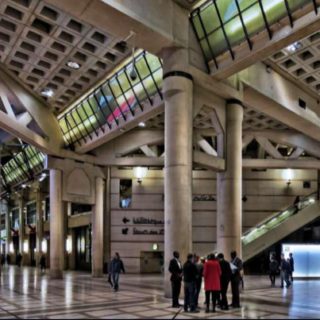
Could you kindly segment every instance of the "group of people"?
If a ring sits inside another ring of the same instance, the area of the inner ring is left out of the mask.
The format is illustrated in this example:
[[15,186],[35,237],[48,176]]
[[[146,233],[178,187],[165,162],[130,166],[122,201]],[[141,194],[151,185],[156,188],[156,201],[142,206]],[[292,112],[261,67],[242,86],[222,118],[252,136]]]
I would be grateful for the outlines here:
[[281,258],[280,263],[277,261],[276,256],[275,254],[271,254],[270,258],[269,269],[269,276],[271,283],[271,287],[275,287],[276,276],[280,273],[281,284],[281,288],[285,287],[284,286],[284,282],[286,283],[286,287],[289,288],[293,282],[294,262],[293,254],[291,252],[288,259],[286,261],[284,254],[281,254]]
[[209,254],[206,259],[201,259],[195,254],[188,254],[186,262],[182,265],[179,259],[180,257],[179,252],[175,251],[169,265],[169,272],[171,273],[172,295],[172,308],[180,308],[179,299],[182,281],[184,282],[184,311],[195,313],[199,312],[199,295],[201,291],[202,283],[202,279],[204,279],[206,313],[210,312],[210,297],[212,302],[212,312],[215,312],[217,303],[221,310],[228,310],[229,306],[227,296],[228,285],[231,281],[232,295],[232,302],[231,306],[234,308],[240,308],[240,291],[239,289],[242,278],[243,263],[235,251],[231,252],[231,261],[229,262],[224,259],[222,252],[217,255],[213,254]]

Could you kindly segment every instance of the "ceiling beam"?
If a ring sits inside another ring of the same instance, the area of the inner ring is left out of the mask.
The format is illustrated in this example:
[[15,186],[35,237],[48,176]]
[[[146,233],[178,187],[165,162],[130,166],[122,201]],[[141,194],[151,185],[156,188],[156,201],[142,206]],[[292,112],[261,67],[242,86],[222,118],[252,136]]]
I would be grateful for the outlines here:
[[203,167],[210,170],[220,171],[224,171],[225,169],[225,160],[221,158],[206,154],[206,153],[198,151],[194,151],[193,154],[193,161],[194,163]]
[[271,143],[267,138],[261,136],[257,136],[259,137],[256,137],[256,140],[263,149],[271,156],[276,159],[280,159],[284,157],[279,153],[279,152]]
[[316,141],[316,140],[309,137],[302,133],[298,132],[294,130],[246,130],[245,133],[251,135],[255,137],[261,137],[266,138],[277,143],[286,145],[288,146],[297,147],[305,151],[310,155],[315,157],[320,158],[320,142]]
[[242,163],[243,168],[267,169],[282,169],[286,168],[297,169],[320,169],[320,162],[319,160],[309,159],[300,159],[296,160],[282,159],[244,159],[243,158]]
[[[42,151],[51,154],[56,154],[63,145],[62,133],[59,126],[57,119],[48,106],[42,100],[38,98],[28,89],[21,82],[2,66],[0,66],[0,78],[1,88],[0,92],[1,100],[4,104],[8,114],[2,112],[3,119],[1,119],[0,128],[11,134],[14,132],[15,136],[34,146],[42,148]],[[11,105],[15,105],[21,107],[32,116],[31,117],[36,123],[41,132],[33,132],[32,130],[22,127],[18,120],[16,119],[13,111]],[[5,123],[4,119],[9,121]]]

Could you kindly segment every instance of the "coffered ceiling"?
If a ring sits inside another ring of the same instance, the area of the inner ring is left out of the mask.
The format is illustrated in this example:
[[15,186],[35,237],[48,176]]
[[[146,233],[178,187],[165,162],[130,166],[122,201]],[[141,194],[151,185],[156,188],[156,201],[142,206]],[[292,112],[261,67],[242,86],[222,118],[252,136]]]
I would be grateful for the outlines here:
[[[115,38],[112,34],[108,34],[61,11],[43,1],[37,0],[0,0],[0,61],[39,95],[45,89],[51,89],[55,95],[47,99],[50,105],[58,111],[64,108],[90,88],[95,83],[107,74],[113,67],[130,54],[130,47],[123,39]],[[75,70],[67,66],[69,61],[78,63],[80,68]]]
[[297,42],[286,48],[273,54],[267,61],[271,63],[279,69],[275,70],[285,73],[293,81],[303,88],[305,88],[315,95],[320,96],[320,32],[317,32]]

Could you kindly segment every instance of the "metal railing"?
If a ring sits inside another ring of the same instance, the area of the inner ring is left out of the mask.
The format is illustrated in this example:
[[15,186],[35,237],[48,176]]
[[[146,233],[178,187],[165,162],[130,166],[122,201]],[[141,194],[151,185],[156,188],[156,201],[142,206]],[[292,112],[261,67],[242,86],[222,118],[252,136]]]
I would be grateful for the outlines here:
[[202,50],[207,63],[213,61],[217,70],[219,67],[217,57],[228,50],[233,61],[235,57],[234,47],[245,41],[251,51],[253,47],[252,37],[265,29],[268,33],[269,39],[272,39],[272,35],[271,26],[281,19],[287,16],[292,28],[294,23],[292,15],[295,11],[308,4],[312,3],[316,14],[318,13],[316,1],[310,0],[248,0],[244,1],[238,0],[209,0],[203,4],[192,12],[190,16],[190,20]]
[[294,204],[272,216],[264,220],[254,227],[248,230],[243,234],[242,239],[242,244],[245,245],[255,240],[265,234],[271,230],[276,228],[290,217],[307,207],[315,203],[317,198],[317,191],[305,197],[301,198],[299,202]]

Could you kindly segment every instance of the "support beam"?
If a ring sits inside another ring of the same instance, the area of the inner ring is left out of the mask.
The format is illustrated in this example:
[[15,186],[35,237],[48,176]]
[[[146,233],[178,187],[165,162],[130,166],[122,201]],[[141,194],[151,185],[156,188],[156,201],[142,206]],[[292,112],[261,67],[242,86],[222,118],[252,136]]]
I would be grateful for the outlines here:
[[299,147],[297,147],[294,151],[289,157],[289,159],[293,160],[298,159],[303,153],[304,151],[305,150]]
[[251,143],[254,138],[252,135],[246,134],[243,136],[242,143],[242,148],[244,149]]
[[262,137],[268,139],[277,143],[282,144],[293,147],[297,147],[305,151],[310,155],[315,157],[320,158],[320,142],[316,141],[316,140],[309,137],[302,133],[298,132],[294,130],[248,130],[244,133],[251,135],[258,138]]
[[[45,102],[34,95],[30,90],[26,88],[24,84],[10,73],[2,66],[0,66],[0,82],[1,86],[0,94],[2,102],[7,105],[6,110],[10,112],[7,114],[1,111],[0,122],[0,128],[17,137],[33,145],[40,144],[43,149],[46,145],[47,153],[52,154],[57,153],[59,149],[63,146],[63,137],[57,119]],[[11,104],[15,104],[30,114],[32,118],[36,123],[41,132],[33,132],[32,130],[25,128],[22,129],[18,122],[13,114],[14,113],[11,107]],[[28,132],[27,138],[29,141],[25,140],[26,136],[25,132]],[[7,123],[3,123],[9,119],[12,120]]]
[[197,165],[199,165],[207,169],[217,171],[224,171],[225,169],[225,160],[216,156],[209,155],[205,153],[198,151],[194,151],[193,154],[193,162]]
[[267,138],[261,136],[257,136],[259,137],[256,137],[256,140],[263,149],[271,156],[276,159],[282,159],[283,157],[279,152],[271,143]]
[[157,157],[157,155],[156,151],[152,149],[147,145],[144,145],[140,147],[141,151],[148,157]]
[[197,141],[198,146],[199,146],[206,154],[217,157],[217,153],[215,149],[208,143],[208,141],[202,138]]
[[281,160],[277,159],[243,159],[243,168],[269,169],[281,169],[285,168],[298,169],[320,169],[320,161],[318,160],[310,159],[293,160],[285,159]]

